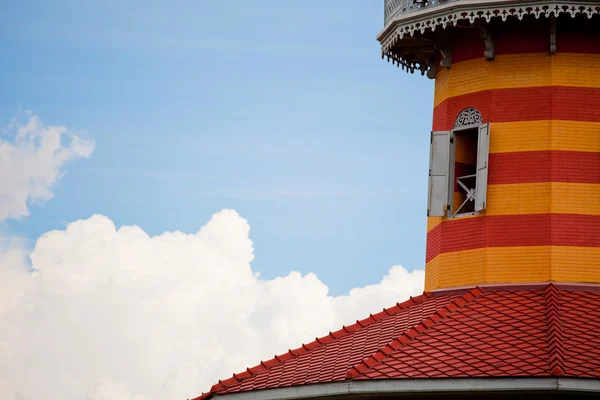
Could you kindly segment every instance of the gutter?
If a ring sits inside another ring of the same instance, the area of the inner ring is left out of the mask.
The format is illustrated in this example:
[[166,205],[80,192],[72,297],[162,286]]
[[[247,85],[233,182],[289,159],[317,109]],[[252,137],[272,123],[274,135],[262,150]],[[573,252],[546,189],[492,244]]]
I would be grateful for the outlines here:
[[420,394],[436,394],[434,395],[465,393],[480,393],[484,394],[498,392],[561,392],[600,393],[600,380],[596,379],[569,378],[563,377],[534,378],[461,378],[374,380],[334,382],[330,383],[312,384],[270,389],[224,394],[215,394],[213,398],[221,400],[295,400],[319,398],[338,396],[374,396],[394,394],[398,397],[402,397]]

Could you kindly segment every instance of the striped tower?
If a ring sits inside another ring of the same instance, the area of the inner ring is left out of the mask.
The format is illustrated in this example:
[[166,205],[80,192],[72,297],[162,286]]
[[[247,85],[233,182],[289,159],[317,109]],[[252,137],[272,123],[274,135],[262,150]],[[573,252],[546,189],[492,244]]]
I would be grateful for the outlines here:
[[[600,1],[578,2],[483,0],[385,0],[385,27],[379,36],[384,56],[409,72],[419,71],[436,81],[429,172],[427,252],[425,292],[260,363],[218,382],[195,400],[302,400],[458,399],[549,398],[553,399],[596,398],[600,393],[600,15]],[[242,337],[232,345],[232,354],[245,344]]]
[[[426,290],[489,284],[548,282],[600,283],[600,19],[596,14],[600,5],[586,3],[557,6],[551,2],[513,2],[524,5],[521,9],[497,6],[508,2],[467,2],[464,11],[457,6],[463,2],[437,3],[425,18],[426,6],[413,10],[421,19],[399,18],[400,23],[388,23],[380,38],[384,46],[384,54],[404,68],[421,71],[435,80],[430,188],[426,259]],[[473,15],[512,15],[507,17],[458,19],[468,11]],[[446,27],[435,25],[441,15],[448,19]],[[475,135],[462,134],[469,126]],[[455,211],[466,200],[465,208]],[[431,26],[423,32],[418,27]]]
[[[495,54],[492,61],[484,57],[485,45],[480,36],[471,30],[459,31],[452,39],[452,64],[450,69],[442,69],[436,73],[433,121],[433,131],[449,131],[455,126],[457,116],[465,109],[475,109],[481,114],[483,124],[489,122],[489,149],[486,208],[473,215],[428,217],[426,264],[426,290],[480,284],[515,283],[552,281],[561,282],[600,282],[600,36],[588,19],[563,17],[557,20],[528,18],[524,21],[513,20],[493,25]],[[455,176],[460,176],[461,166],[473,164],[473,150],[464,147],[466,154],[455,153]],[[550,32],[556,28],[555,49],[550,50]],[[455,187],[454,197],[460,196],[461,188]],[[597,17],[591,23],[600,24]]]

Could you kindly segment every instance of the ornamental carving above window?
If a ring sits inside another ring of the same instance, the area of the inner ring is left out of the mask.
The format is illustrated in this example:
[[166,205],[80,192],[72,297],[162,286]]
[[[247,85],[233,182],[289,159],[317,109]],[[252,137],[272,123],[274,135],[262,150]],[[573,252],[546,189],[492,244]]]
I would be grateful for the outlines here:
[[472,125],[479,125],[483,123],[482,117],[480,113],[477,109],[473,108],[468,108],[462,111],[461,111],[455,121],[454,128],[462,127]]

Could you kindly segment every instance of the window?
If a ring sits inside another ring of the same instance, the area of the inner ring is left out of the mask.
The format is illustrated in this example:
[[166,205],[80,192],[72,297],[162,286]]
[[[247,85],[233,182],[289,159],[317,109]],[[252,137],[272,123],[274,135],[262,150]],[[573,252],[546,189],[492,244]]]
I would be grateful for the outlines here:
[[442,216],[455,217],[465,215],[471,215],[486,208],[488,155],[489,151],[489,124],[483,124],[481,115],[476,109],[470,108],[461,112],[456,120],[454,130],[448,131],[432,132],[431,137],[429,187],[428,216]]

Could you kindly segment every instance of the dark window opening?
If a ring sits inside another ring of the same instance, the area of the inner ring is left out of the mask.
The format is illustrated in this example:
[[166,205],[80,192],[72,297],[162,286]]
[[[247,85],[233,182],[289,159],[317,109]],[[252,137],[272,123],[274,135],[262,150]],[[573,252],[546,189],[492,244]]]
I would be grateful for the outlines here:
[[450,179],[453,184],[453,194],[451,200],[453,216],[464,214],[469,214],[475,212],[476,181],[477,167],[478,139],[479,128],[471,128],[473,129],[455,130],[453,133],[453,175]]

